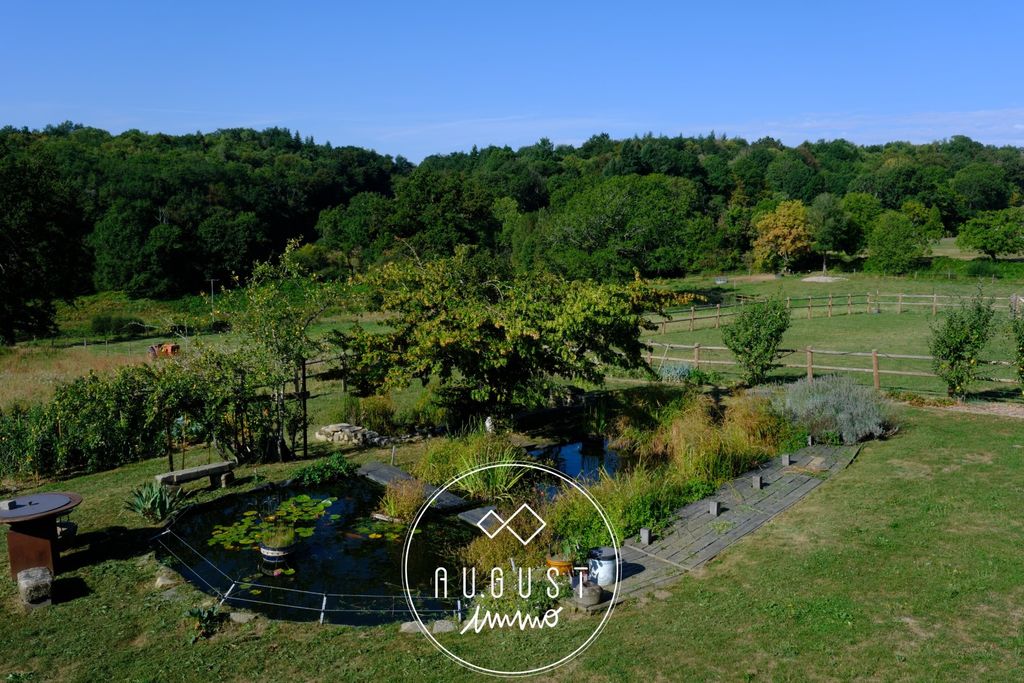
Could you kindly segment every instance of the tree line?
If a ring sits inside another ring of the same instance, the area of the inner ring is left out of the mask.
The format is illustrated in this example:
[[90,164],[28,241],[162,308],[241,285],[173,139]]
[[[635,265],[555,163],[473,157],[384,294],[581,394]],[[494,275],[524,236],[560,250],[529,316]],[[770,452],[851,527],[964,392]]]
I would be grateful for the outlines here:
[[70,123],[38,130],[0,129],[0,336],[6,341],[53,331],[53,300],[101,290],[126,290],[131,296],[167,298],[205,290],[212,278],[226,284],[297,239],[306,244],[298,253],[309,269],[339,279],[400,258],[430,259],[451,256],[463,244],[501,276],[546,270],[571,279],[624,280],[637,271],[646,276],[674,276],[739,268],[794,269],[834,263],[867,254],[866,267],[893,274],[911,270],[937,237],[958,234],[961,244],[993,256],[1024,251],[1024,149],[984,145],[962,136],[927,144],[856,145],[844,140],[809,142],[790,148],[768,137],[752,142],[723,136],[613,138],[600,133],[579,146],[555,145],[546,139],[519,149],[492,147],[429,157],[417,165],[366,149],[320,144],[286,129],[233,129],[176,136],[129,131],[119,135]]

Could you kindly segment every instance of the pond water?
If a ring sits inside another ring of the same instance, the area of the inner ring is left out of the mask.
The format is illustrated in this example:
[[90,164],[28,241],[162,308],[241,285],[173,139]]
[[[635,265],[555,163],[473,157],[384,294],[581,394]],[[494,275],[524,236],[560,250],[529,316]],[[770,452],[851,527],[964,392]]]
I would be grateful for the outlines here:
[[[359,477],[339,486],[316,489],[282,489],[229,496],[181,515],[157,545],[168,562],[192,583],[209,594],[228,596],[225,602],[278,618],[294,620],[319,620],[356,626],[409,619],[401,581],[401,555],[406,533],[400,525],[374,520],[371,516],[383,489]],[[322,516],[312,524],[312,534],[299,540],[297,547],[280,566],[268,564],[251,544],[242,546],[217,542],[215,534],[249,516],[265,514],[280,502],[306,495],[314,501],[332,499]],[[456,605],[433,600],[430,582],[437,565],[449,566],[450,550],[470,540],[472,528],[450,517],[428,518],[422,526],[432,539],[442,535],[451,544],[413,544],[414,553],[409,560],[409,579],[426,597],[416,602],[418,611],[451,611]]]
[[608,448],[605,440],[593,440],[570,442],[531,450],[530,454],[542,460],[549,461],[558,470],[583,482],[594,482],[598,480],[602,471],[610,475],[618,471],[622,464],[619,456],[615,451]]

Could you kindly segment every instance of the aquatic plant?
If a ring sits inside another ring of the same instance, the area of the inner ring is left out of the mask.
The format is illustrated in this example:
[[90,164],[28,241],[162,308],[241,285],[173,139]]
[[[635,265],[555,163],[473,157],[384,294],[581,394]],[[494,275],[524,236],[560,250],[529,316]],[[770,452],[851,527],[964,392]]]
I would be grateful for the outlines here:
[[[229,550],[258,547],[260,543],[273,547],[284,547],[293,543],[298,539],[307,538],[313,535],[315,522],[323,516],[334,500],[330,498],[315,499],[305,493],[283,501],[262,517],[257,510],[246,510],[239,521],[230,526],[216,525],[207,545],[220,545]],[[290,538],[291,543],[282,543]]]

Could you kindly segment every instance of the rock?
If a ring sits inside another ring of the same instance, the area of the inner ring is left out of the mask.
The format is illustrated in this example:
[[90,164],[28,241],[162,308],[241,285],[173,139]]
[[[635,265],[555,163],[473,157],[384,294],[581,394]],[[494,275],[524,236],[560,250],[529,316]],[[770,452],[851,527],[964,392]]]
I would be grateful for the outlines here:
[[162,599],[168,601],[175,601],[182,600],[183,596],[179,592],[179,587],[174,587],[163,591],[157,595]]
[[653,597],[659,600],[665,600],[671,597],[671,592],[664,590],[657,590],[653,592]]
[[432,623],[432,634],[442,633],[453,632],[456,628],[454,622],[447,620],[438,620]]
[[246,624],[254,620],[257,616],[255,613],[249,612],[234,611],[229,614],[230,621],[237,624]]
[[23,601],[30,605],[44,603],[50,600],[53,578],[50,568],[45,567],[36,567],[18,572],[17,577],[18,590]]
[[156,589],[163,589],[172,587],[178,585],[179,581],[176,576],[167,572],[161,572],[156,575],[155,586]]
[[400,633],[416,633],[425,632],[425,629],[421,623],[417,621],[410,621],[408,622],[403,622],[400,627]]

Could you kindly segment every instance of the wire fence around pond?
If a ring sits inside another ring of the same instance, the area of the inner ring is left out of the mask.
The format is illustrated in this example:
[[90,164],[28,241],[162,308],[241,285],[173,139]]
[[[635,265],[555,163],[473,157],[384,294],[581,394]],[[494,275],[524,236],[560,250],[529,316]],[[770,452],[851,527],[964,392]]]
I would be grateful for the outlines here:
[[[268,607],[283,611],[296,610],[308,614],[322,625],[330,615],[370,615],[412,618],[405,593],[385,594],[367,594],[301,590],[284,586],[277,586],[230,576],[169,527],[152,539],[179,563],[179,573],[188,573],[211,594],[218,598],[220,607],[226,604],[244,607]],[[413,595],[412,600],[417,603],[416,612],[421,617],[441,618],[447,615],[460,620],[463,606],[460,599]],[[201,572],[182,555],[190,555],[201,561],[207,572]],[[167,540],[172,539],[180,546],[176,553]],[[432,605],[448,603],[450,607],[437,607]],[[279,597],[271,599],[265,593]]]

